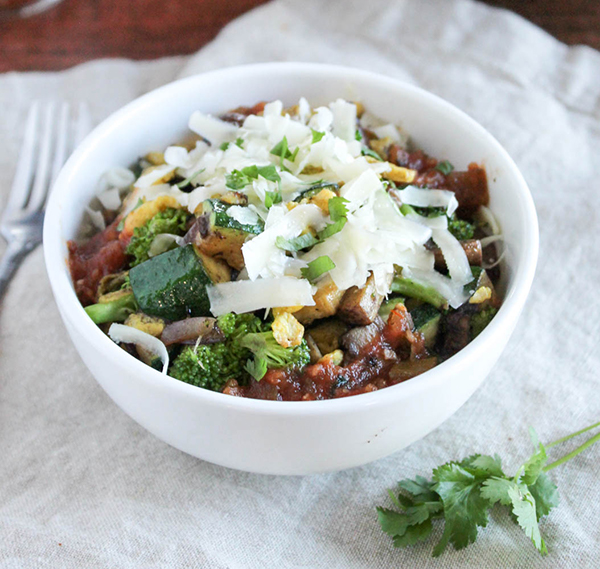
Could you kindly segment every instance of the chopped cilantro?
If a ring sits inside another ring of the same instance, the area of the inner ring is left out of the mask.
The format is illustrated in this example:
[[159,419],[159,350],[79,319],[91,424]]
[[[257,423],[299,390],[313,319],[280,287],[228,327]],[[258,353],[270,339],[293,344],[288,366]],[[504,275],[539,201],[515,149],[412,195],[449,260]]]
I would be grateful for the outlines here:
[[205,171],[204,167],[194,173],[192,175],[181,182],[177,184],[176,183],[177,187],[181,189],[191,184],[201,173]]
[[361,150],[361,154],[364,156],[368,156],[373,158],[379,161],[383,161],[383,159],[378,153],[371,149],[366,147]]
[[253,180],[258,179],[259,175],[269,181],[279,182],[281,179],[274,165],[264,166],[260,167],[253,165],[242,169],[243,170],[234,170],[226,176],[226,186],[234,190],[240,190],[251,184]]
[[363,137],[359,129],[356,129],[355,134],[355,140],[360,141],[364,138]]
[[455,167],[447,160],[443,160],[445,161],[438,162],[438,163],[435,167],[435,169],[442,173],[442,174],[447,175],[453,171]]
[[315,282],[318,278],[335,267],[335,263],[327,255],[323,255],[308,263],[308,267],[301,269],[302,276],[311,282]]
[[265,191],[265,197],[264,204],[267,209],[269,209],[275,204],[281,203],[282,199],[282,194],[278,191]]
[[281,236],[277,236],[275,243],[277,247],[285,251],[294,252],[313,246],[320,241],[309,232],[298,237],[287,239]]
[[314,144],[318,142],[325,136],[325,132],[322,132],[311,129],[312,135],[312,143],[310,144]]
[[328,203],[329,213],[332,221],[336,222],[347,217],[348,210],[346,204],[349,203],[348,200],[342,197],[334,197],[329,199]]

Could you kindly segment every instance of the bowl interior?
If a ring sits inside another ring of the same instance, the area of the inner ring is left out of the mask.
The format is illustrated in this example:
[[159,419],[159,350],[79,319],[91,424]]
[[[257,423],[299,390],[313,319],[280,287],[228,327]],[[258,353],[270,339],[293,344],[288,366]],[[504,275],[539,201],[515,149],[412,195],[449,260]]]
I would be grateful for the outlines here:
[[533,278],[537,256],[537,222],[532,200],[525,183],[514,163],[495,139],[481,126],[450,104],[422,90],[379,75],[347,68],[323,65],[286,63],[282,64],[263,64],[226,69],[185,79],[165,86],[131,103],[107,119],[90,134],[69,160],[58,179],[48,206],[44,239],[48,269],[55,294],[60,290],[61,311],[76,310],[85,315],[78,305],[65,260],[67,256],[66,242],[76,237],[85,209],[95,193],[96,182],[107,169],[115,165],[128,166],[149,151],[161,149],[186,137],[188,117],[196,110],[217,114],[241,105],[252,105],[259,101],[281,99],[285,105],[293,105],[304,95],[313,106],[327,103],[340,97],[362,102],[369,111],[399,126],[411,135],[414,142],[428,153],[441,159],[449,159],[457,169],[465,169],[471,161],[486,166],[491,199],[490,207],[501,224],[508,252],[502,264],[502,287],[505,299],[501,314],[513,301],[519,313]]

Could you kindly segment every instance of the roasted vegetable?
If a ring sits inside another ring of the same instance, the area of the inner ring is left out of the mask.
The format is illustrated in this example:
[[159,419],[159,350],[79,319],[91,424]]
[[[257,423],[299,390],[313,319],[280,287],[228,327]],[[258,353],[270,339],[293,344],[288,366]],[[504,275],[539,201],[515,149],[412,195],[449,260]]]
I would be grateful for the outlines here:
[[230,269],[224,264],[197,251],[193,245],[187,245],[162,254],[131,269],[130,274],[131,287],[140,308],[144,313],[173,320],[179,320],[188,316],[206,316],[210,314],[210,305],[205,286],[230,280]]
[[413,320],[414,327],[418,332],[422,334],[424,341],[425,348],[430,348],[434,346],[436,342],[440,326],[441,314],[437,309],[430,305],[425,303],[417,307],[410,311],[411,316]]
[[244,266],[242,251],[242,245],[252,235],[256,235],[262,232],[264,225],[259,217],[255,223],[242,224],[229,215],[228,211],[233,205],[220,200],[213,199],[202,202],[202,213],[204,220],[200,227],[200,232],[196,240],[196,244],[200,250],[208,255],[224,259],[229,265],[237,270],[241,270]]
[[315,306],[306,306],[299,311],[293,314],[302,324],[308,324],[317,319],[325,318],[335,315],[344,295],[344,291],[340,291],[330,277],[326,277],[319,282],[317,291],[313,297],[315,302]]
[[246,348],[241,345],[241,339],[248,334],[262,331],[264,326],[260,319],[251,314],[235,315],[230,313],[217,318],[217,325],[225,337],[225,341],[220,343],[185,347],[175,359],[170,367],[169,374],[177,379],[196,386],[216,391],[220,391],[230,379],[236,379],[239,384],[244,384],[248,379],[248,374],[245,370],[246,363],[252,357],[252,353]]
[[133,231],[133,235],[125,252],[132,257],[130,266],[133,267],[149,259],[149,251],[152,244],[157,235],[166,233],[181,236],[185,235],[189,214],[184,210],[172,208],[168,208],[157,213],[141,227],[136,227]]
[[136,299],[131,291],[118,291],[101,296],[97,304],[89,305],[85,307],[85,311],[96,324],[100,324],[112,322],[122,322],[126,320],[128,316],[138,309],[138,305]]
[[[374,275],[371,274],[362,288],[353,287],[346,291],[338,308],[337,313],[338,317],[351,324],[355,325],[364,326],[373,322],[377,316],[378,312],[383,300],[383,296],[377,292]],[[392,275],[388,278],[391,282]]]

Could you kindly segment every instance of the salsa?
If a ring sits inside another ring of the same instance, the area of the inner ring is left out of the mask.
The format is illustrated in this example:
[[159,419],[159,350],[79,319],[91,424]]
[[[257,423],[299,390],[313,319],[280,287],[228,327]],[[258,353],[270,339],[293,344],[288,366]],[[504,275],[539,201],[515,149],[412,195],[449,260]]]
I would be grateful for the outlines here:
[[485,169],[473,162],[460,172],[447,160],[439,160],[413,146],[406,132],[369,114],[360,104],[339,100],[315,110],[304,99],[288,110],[278,101],[234,109],[218,117],[196,112],[189,121],[194,138],[145,156],[130,168],[106,173],[89,217],[95,225],[92,237],[69,243],[69,264],[77,296],[94,322],[134,357],[180,381],[233,396],[292,401],[340,398],[378,390],[422,374],[461,350],[486,327],[502,304],[495,285],[499,276],[499,228],[488,207],[489,196]]

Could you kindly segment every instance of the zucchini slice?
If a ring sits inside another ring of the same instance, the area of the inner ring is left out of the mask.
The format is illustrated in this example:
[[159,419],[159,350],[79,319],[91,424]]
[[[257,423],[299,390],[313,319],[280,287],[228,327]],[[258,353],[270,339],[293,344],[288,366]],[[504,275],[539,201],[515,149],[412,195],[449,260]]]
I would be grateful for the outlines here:
[[232,205],[216,199],[210,199],[203,202],[202,211],[208,218],[207,228],[197,243],[200,250],[210,256],[224,259],[229,265],[237,270],[241,270],[244,266],[244,262],[241,247],[250,235],[258,235],[264,230],[264,223],[260,220],[254,224],[243,224],[228,215],[227,211]]
[[425,348],[430,348],[435,345],[440,326],[441,314],[436,308],[429,304],[425,303],[414,308],[411,312],[411,316],[413,320],[414,328],[424,336],[425,344]]
[[207,285],[231,280],[231,270],[225,263],[210,257],[197,250],[194,245],[187,245],[164,253],[138,265],[129,271],[132,290],[142,312],[146,314],[173,320],[183,319],[187,316],[210,316],[210,303],[206,290]]

